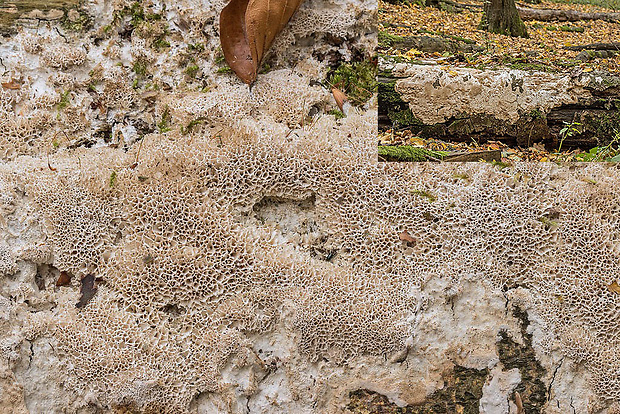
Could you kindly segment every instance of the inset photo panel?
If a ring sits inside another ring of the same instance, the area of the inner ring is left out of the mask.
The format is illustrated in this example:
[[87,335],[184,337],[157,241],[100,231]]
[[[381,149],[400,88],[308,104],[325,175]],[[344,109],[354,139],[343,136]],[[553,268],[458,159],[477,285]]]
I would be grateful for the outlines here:
[[620,162],[620,3],[616,0],[488,0],[421,0],[417,1],[379,1],[379,161],[479,161],[508,164],[521,161],[544,162]]

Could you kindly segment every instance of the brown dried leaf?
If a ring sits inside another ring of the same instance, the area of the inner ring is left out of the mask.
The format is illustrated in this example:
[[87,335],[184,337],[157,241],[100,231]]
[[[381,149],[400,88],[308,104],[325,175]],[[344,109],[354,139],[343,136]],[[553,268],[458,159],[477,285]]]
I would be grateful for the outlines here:
[[271,46],[275,38],[287,24],[303,0],[231,0],[220,14],[220,39],[225,58],[230,67],[243,82],[250,84],[255,81],[262,59]]
[[247,37],[246,30],[245,14],[248,6],[249,0],[231,0],[226,7],[224,7],[220,15],[220,39],[225,59],[228,64],[231,68],[243,82],[250,84],[255,80],[258,66],[254,64]]
[[5,82],[1,83],[2,87],[6,89],[14,90],[18,90],[21,89],[21,83],[14,79],[13,79],[9,82]]
[[56,283],[56,286],[60,287],[61,286],[67,286],[70,284],[71,280],[71,276],[68,272],[64,271],[61,271],[58,279]]
[[613,292],[617,294],[620,294],[620,285],[615,281],[609,285],[608,288],[611,292]]
[[343,107],[344,103],[348,98],[346,94],[339,89],[335,87],[332,87],[332,93],[337,104],[341,112],[343,112]]
[[76,305],[77,308],[82,308],[96,295],[97,289],[95,286],[95,277],[93,274],[89,274],[81,279],[81,296],[79,301]]
[[403,232],[399,234],[399,239],[403,241],[414,243],[417,241],[406,231],[403,231]]
[[515,403],[517,410],[517,414],[524,414],[524,409],[521,397],[519,393],[520,392],[515,392]]

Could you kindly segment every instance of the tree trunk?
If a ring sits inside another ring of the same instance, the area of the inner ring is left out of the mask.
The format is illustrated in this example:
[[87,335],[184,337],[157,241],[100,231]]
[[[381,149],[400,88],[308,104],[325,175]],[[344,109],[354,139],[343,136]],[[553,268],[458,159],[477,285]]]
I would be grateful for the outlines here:
[[518,13],[514,0],[490,0],[485,3],[485,14],[480,25],[483,29],[493,33],[497,33],[517,37],[528,37],[526,28]]

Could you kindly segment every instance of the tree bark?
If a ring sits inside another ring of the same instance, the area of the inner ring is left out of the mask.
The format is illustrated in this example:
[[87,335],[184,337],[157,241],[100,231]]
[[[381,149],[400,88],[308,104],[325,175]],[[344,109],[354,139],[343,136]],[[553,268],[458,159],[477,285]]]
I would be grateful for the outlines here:
[[610,22],[616,22],[620,21],[620,13],[604,12],[587,13],[571,10],[536,9],[522,8],[517,8],[518,13],[523,20],[554,21],[568,21],[591,20],[602,20]]
[[483,29],[493,33],[497,33],[517,37],[528,37],[527,31],[525,26],[519,15],[514,0],[492,0],[485,2],[485,13],[480,25]]

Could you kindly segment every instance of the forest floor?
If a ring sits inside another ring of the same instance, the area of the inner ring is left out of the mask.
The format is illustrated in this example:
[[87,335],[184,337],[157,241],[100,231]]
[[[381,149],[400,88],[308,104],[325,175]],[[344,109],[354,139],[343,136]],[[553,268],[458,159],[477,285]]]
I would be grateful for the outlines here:
[[[594,55],[589,52],[567,49],[567,47],[599,43],[609,44],[620,41],[620,20],[541,21],[529,20],[524,21],[530,38],[520,38],[491,33],[477,28],[483,16],[483,0],[458,0],[465,8],[458,7],[454,2],[440,3],[440,7],[424,7],[425,0],[414,2],[399,2],[395,4],[379,1],[379,55],[382,61],[390,64],[405,63],[474,68],[482,70],[491,70],[500,68],[538,71],[575,76],[584,72],[601,71],[620,76],[620,50]],[[615,161],[619,158],[620,124],[618,124],[611,144],[593,148],[567,148],[563,151],[535,144],[527,148],[491,140],[480,142],[474,138],[467,142],[452,142],[443,137],[420,137],[407,128],[381,126],[379,134],[379,145],[410,145],[434,150],[451,151],[461,151],[502,150],[502,161]],[[572,10],[582,12],[620,12],[620,0],[555,0],[534,4],[525,4],[517,1],[517,7],[539,9]],[[413,36],[427,36],[474,47],[470,50],[430,52],[404,47],[397,40]],[[570,133],[571,125],[567,125],[564,135]]]

